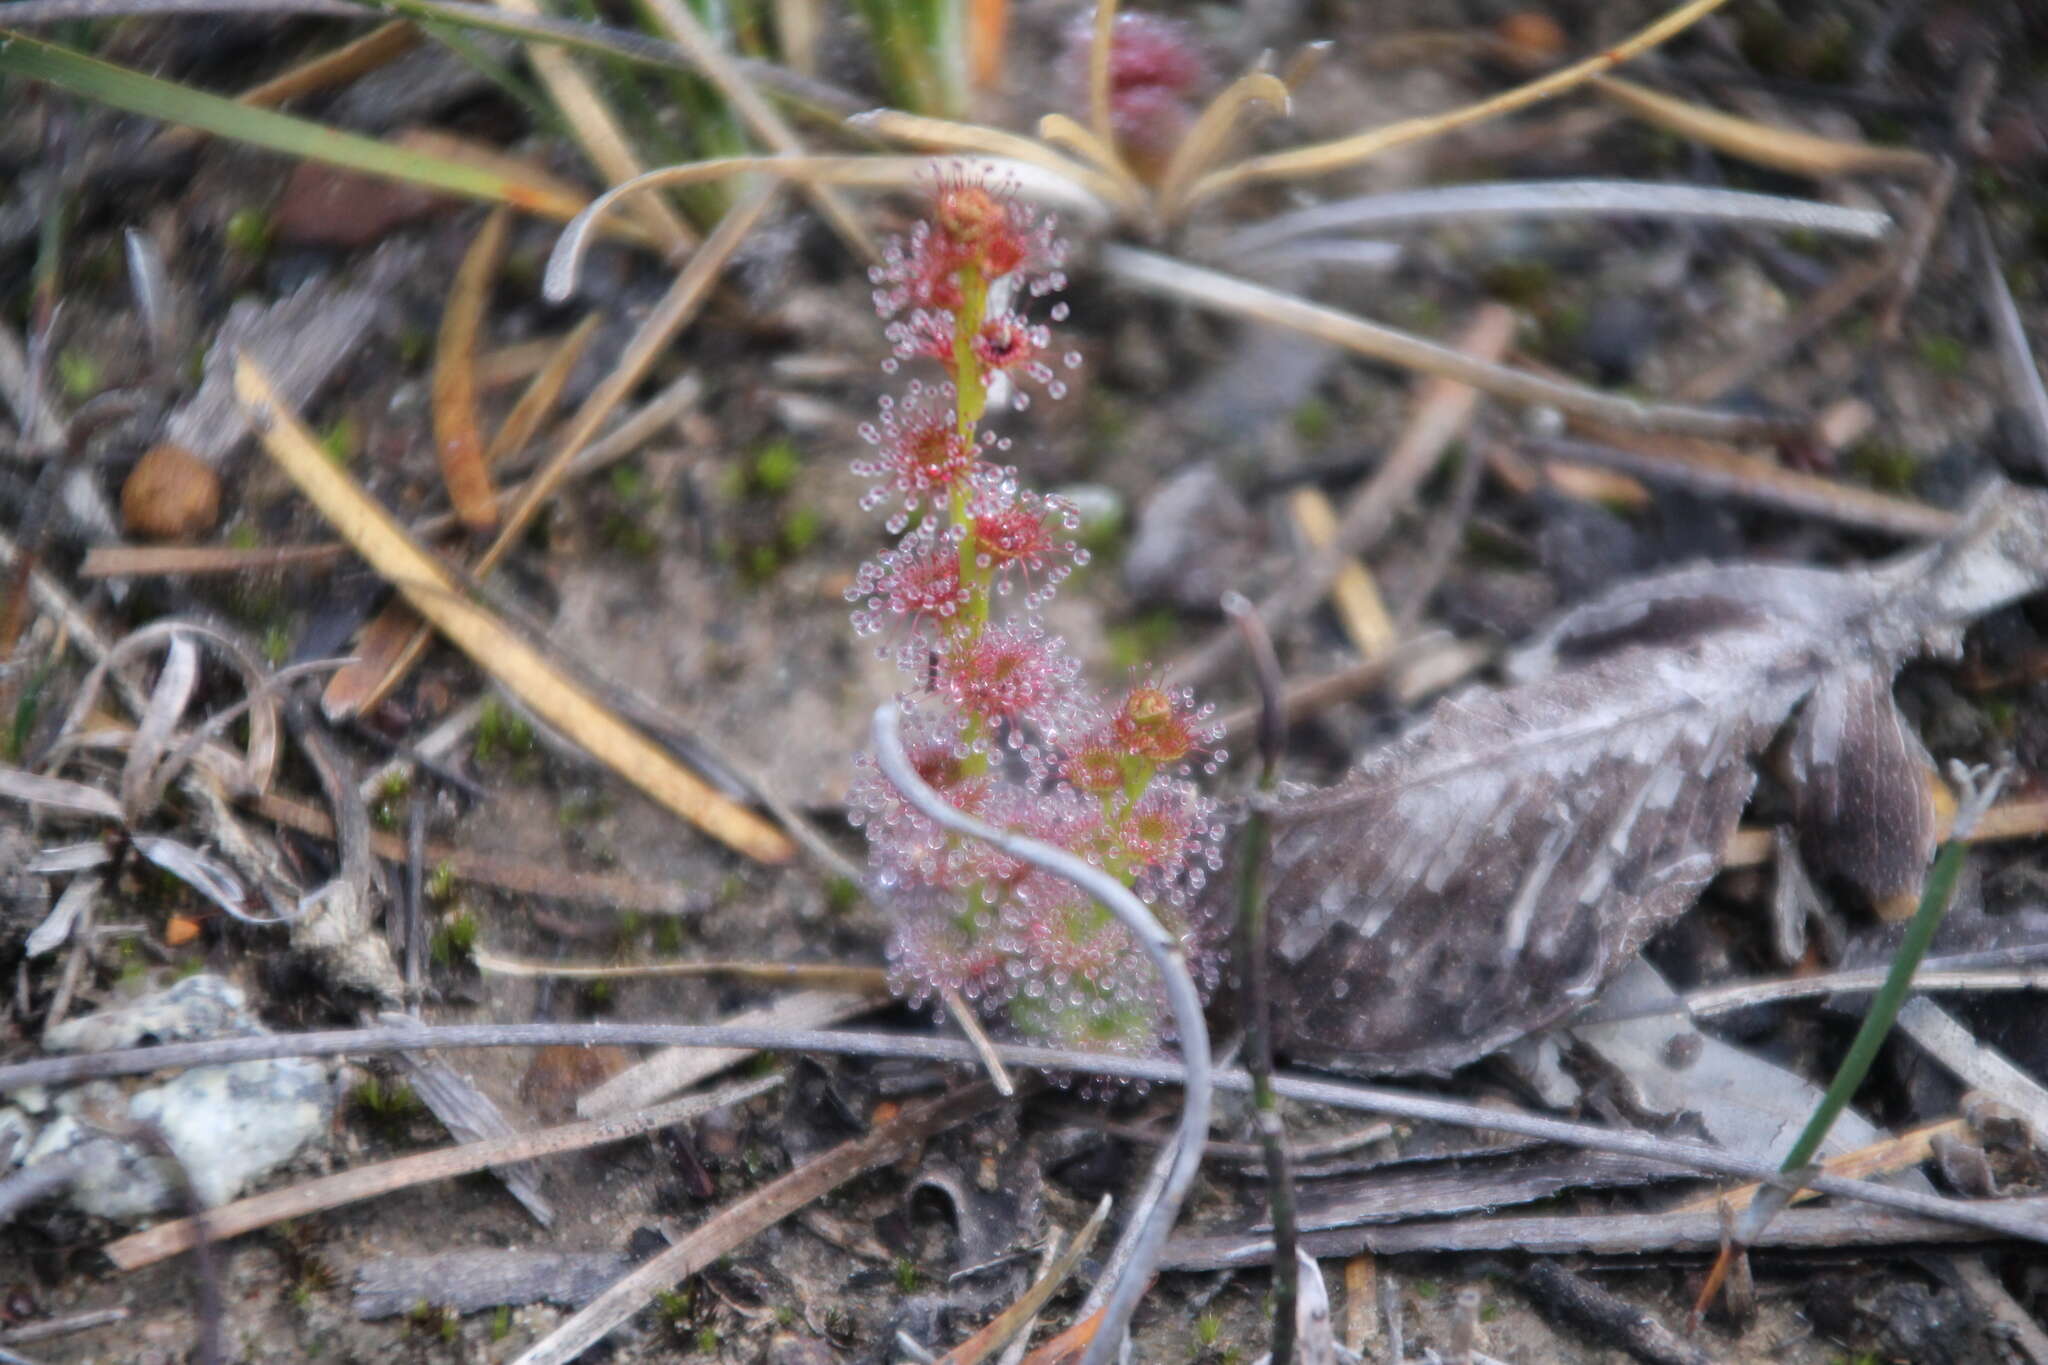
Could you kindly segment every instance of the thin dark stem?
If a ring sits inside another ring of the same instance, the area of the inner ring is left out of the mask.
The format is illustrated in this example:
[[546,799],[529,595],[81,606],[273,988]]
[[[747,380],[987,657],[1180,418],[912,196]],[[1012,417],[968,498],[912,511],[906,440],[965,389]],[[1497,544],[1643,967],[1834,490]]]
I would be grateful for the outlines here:
[[1269,634],[1252,604],[1240,594],[1230,593],[1222,605],[1240,631],[1253,664],[1261,701],[1259,733],[1260,775],[1240,842],[1237,919],[1237,955],[1245,1044],[1245,1065],[1251,1081],[1254,1119],[1264,1154],[1273,1242],[1274,1311],[1271,1358],[1274,1365],[1293,1365],[1300,1281],[1296,1203],[1293,1172],[1274,1086],[1270,996],[1268,991],[1267,902],[1262,884],[1270,847],[1269,817],[1265,804],[1277,784],[1286,728],[1281,669]]

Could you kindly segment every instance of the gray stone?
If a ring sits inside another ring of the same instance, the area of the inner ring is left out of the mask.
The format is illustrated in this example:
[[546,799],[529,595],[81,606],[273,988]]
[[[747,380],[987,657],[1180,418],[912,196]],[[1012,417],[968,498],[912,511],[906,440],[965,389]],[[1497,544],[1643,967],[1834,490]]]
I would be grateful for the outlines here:
[[241,989],[216,975],[200,974],[183,979],[167,989],[137,998],[130,1004],[67,1021],[47,1030],[42,1043],[47,1050],[61,1052],[99,1052],[154,1044],[257,1034],[265,1031],[249,1012]]
[[[96,1081],[64,1091],[54,1100],[55,1115],[36,1132],[33,1120],[16,1109],[0,1110],[0,1131],[32,1134],[21,1160],[28,1167],[67,1155],[81,1167],[67,1194],[71,1206],[89,1215],[125,1222],[184,1207],[178,1163],[201,1201],[211,1207],[235,1198],[317,1140],[332,1123],[337,1091],[326,1064],[306,1059],[270,1059],[191,1069],[129,1095],[111,1082]],[[240,989],[218,977],[200,974],[121,1007],[67,1022],[50,1032],[45,1044],[54,1050],[97,1051],[163,1042],[266,1033],[248,1010]],[[177,1158],[176,1164],[121,1133],[145,1123],[158,1131]]]

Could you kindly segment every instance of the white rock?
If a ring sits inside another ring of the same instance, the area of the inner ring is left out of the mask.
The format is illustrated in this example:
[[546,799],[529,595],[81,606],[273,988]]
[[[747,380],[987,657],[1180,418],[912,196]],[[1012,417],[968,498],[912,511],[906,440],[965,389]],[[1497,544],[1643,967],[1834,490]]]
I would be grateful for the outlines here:
[[[143,1145],[115,1136],[130,1124],[148,1123],[160,1130],[205,1205],[231,1201],[326,1132],[335,1108],[336,1088],[326,1064],[306,1059],[272,1059],[193,1069],[129,1095],[108,1081],[90,1082],[57,1095],[54,1118],[33,1138],[22,1161],[29,1166],[69,1153],[83,1166],[67,1197],[81,1212],[117,1221],[130,1221],[165,1211],[181,1212],[185,1203],[176,1166]],[[141,1044],[266,1033],[248,1010],[241,990],[217,976],[199,975],[121,1007],[60,1024],[44,1041],[53,1050],[101,1051]],[[0,1110],[0,1134],[8,1133],[15,1115],[23,1132],[33,1133],[33,1124],[16,1109]]]

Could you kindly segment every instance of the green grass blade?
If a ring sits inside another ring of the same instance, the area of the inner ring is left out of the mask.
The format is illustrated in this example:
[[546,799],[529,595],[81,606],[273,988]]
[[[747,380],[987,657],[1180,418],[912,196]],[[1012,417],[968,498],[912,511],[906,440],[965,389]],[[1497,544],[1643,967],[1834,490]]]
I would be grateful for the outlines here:
[[[1892,958],[1885,981],[1868,1006],[1860,1026],[1829,1087],[1782,1164],[1780,1172],[1797,1177],[1817,1155],[1830,1130],[1868,1074],[1912,986],[1912,980],[1944,916],[1965,859],[1966,847],[1961,839],[1953,838],[1940,849],[1904,938]],[[1790,1200],[1792,1189],[1780,1186],[1765,1189],[1750,1205],[1734,1240],[1744,1245],[1752,1244],[1770,1218]]]
[[349,169],[485,201],[510,205],[545,217],[568,219],[583,207],[582,201],[484,169],[437,157],[191,89],[0,28],[0,73],[48,83],[68,92],[135,113],[201,129],[210,134]]

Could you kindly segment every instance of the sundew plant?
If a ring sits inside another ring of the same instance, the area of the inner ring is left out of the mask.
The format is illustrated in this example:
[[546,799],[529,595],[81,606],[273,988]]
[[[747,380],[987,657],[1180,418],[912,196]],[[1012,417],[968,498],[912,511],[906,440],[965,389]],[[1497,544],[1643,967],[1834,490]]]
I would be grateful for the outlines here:
[[[896,543],[863,567],[849,591],[855,629],[901,668],[904,745],[917,772],[949,803],[972,816],[1068,850],[1127,884],[1181,941],[1198,983],[1214,989],[1223,933],[1195,913],[1195,894],[1220,863],[1221,823],[1191,779],[1222,761],[1208,707],[1144,674],[1115,694],[1091,689],[1080,662],[1041,617],[1056,588],[1088,555],[1074,540],[1080,518],[1069,502],[1028,489],[985,419],[994,400],[1024,408],[1034,388],[1058,399],[1080,357],[1055,341],[1065,249],[1052,223],[987,176],[951,175],[936,184],[929,217],[889,246],[871,278],[893,350],[890,374],[936,368],[936,377],[908,374],[902,393],[884,398],[854,470],[872,482],[863,505],[883,514]],[[1171,1035],[1170,1016],[1149,959],[1108,910],[1067,882],[978,841],[949,833],[915,809],[865,755],[848,806],[869,837],[871,889],[893,912],[892,983],[913,1001],[955,990],[1003,1033],[1061,1046],[1150,1051]]]

